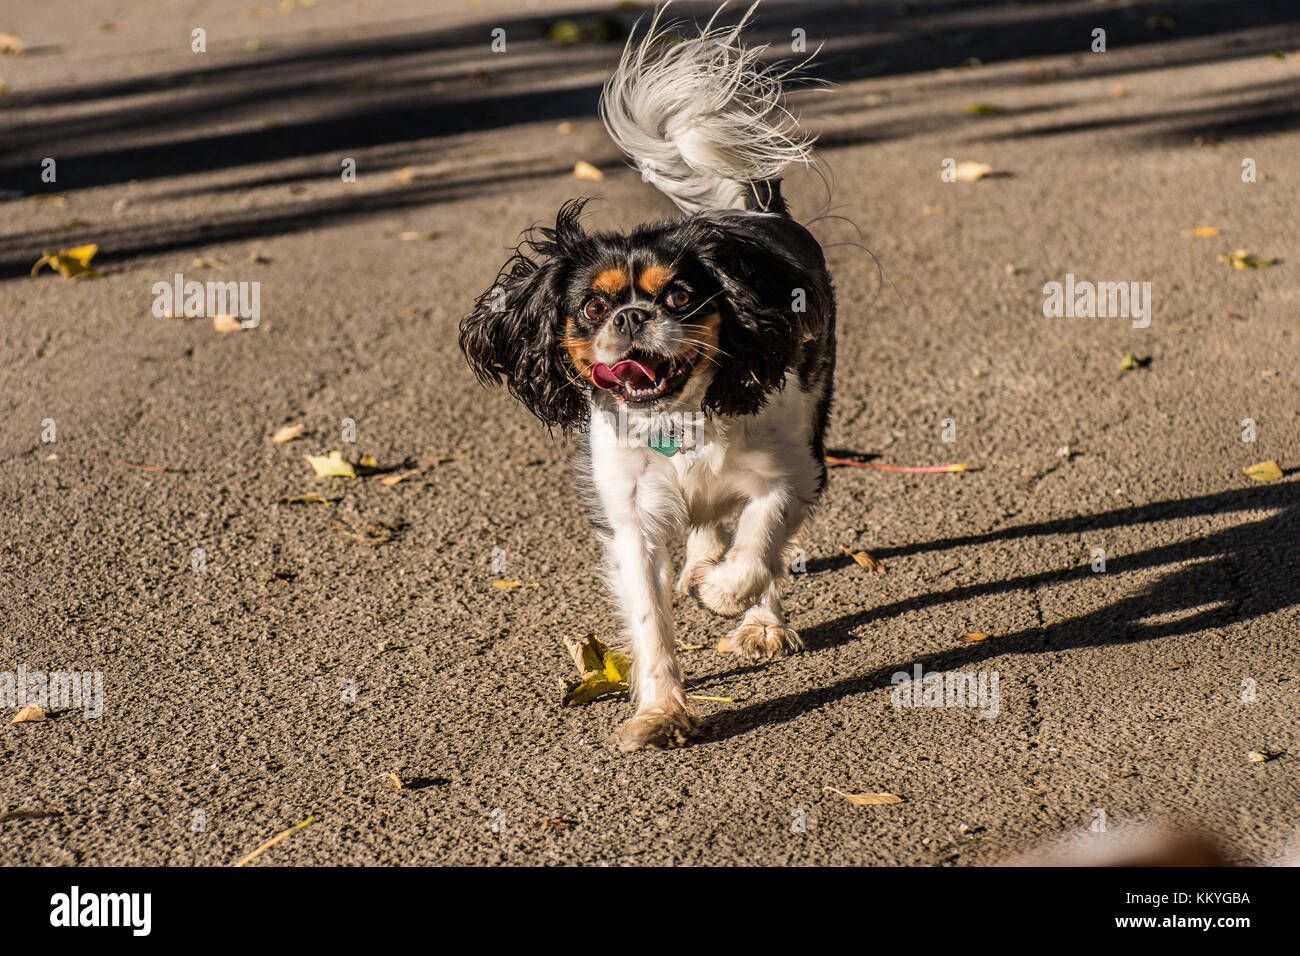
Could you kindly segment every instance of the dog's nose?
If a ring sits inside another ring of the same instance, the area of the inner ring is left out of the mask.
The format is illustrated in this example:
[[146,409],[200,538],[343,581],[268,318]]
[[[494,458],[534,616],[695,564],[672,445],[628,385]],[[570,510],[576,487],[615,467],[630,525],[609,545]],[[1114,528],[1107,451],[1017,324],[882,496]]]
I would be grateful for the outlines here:
[[649,321],[650,316],[645,310],[635,307],[625,307],[614,314],[612,320],[615,331],[628,336],[634,336],[641,326]]

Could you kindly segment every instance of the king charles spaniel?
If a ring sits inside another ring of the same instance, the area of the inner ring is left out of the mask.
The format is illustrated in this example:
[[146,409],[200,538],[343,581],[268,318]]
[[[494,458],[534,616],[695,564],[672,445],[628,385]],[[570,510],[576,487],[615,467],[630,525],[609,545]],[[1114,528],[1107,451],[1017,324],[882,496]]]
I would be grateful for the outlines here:
[[460,326],[460,345],[470,365],[483,383],[501,383],[542,422],[579,434],[578,481],[606,555],[606,577],[621,612],[635,713],[612,737],[621,750],[680,746],[703,732],[703,720],[687,698],[677,656],[672,604],[674,540],[685,535],[685,561],[675,587],[720,616],[740,619],[717,647],[756,659],[784,656],[803,648],[782,609],[779,586],[787,571],[786,547],[817,503],[826,483],[823,440],[831,402],[835,359],[835,299],[820,243],[791,216],[781,192],[781,174],[790,163],[810,163],[813,142],[785,106],[782,82],[790,73],[759,62],[764,48],[743,47],[739,38],[753,7],[733,29],[707,25],[688,38],[661,26],[658,12],[643,33],[635,29],[601,98],[601,116],[612,139],[682,214],[623,233],[588,231],[580,222],[584,199],[564,203],[552,228],[533,228]]

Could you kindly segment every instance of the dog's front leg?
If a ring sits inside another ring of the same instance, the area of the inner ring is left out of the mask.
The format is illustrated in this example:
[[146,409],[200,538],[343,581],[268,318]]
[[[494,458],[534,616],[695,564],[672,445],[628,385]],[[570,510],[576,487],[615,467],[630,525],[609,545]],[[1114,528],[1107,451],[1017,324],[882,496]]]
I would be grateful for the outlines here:
[[752,497],[745,505],[739,517],[733,544],[724,559],[703,565],[695,576],[694,589],[701,602],[716,613],[725,616],[745,615],[741,624],[719,644],[719,649],[735,651],[756,658],[784,656],[802,649],[803,644],[796,632],[787,627],[780,600],[779,583],[784,574],[783,553],[789,539],[803,521],[807,510],[786,484],[774,483]]
[[717,614],[728,617],[740,615],[755,604],[781,572],[781,552],[785,545],[790,521],[789,510],[795,502],[787,485],[774,483],[752,494],[740,513],[733,541],[725,556],[718,560],[701,562],[694,575],[693,591],[702,603]]
[[686,701],[681,670],[676,657],[670,590],[671,569],[666,544],[655,541],[637,526],[616,527],[609,543],[611,582],[626,622],[631,662],[630,684],[636,709],[634,716],[619,728],[614,738],[621,750],[681,746],[700,731],[700,719]]
[[685,521],[685,506],[670,471],[644,454],[643,450],[612,449],[597,420],[593,456],[593,485],[597,492],[606,529],[602,535],[607,551],[606,577],[625,621],[627,649],[631,660],[630,685],[636,713],[615,733],[614,740],[622,750],[679,746],[700,731],[702,721],[686,700],[681,669],[677,660],[671,598],[671,564],[669,543]]

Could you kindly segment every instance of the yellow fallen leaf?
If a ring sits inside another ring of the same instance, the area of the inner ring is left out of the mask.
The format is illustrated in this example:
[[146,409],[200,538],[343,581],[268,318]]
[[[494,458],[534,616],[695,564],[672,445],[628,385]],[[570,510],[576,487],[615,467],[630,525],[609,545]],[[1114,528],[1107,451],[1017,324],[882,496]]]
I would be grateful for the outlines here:
[[602,181],[606,178],[602,171],[593,165],[585,161],[579,161],[574,165],[573,176],[581,180],[596,181]]
[[224,334],[236,332],[243,330],[243,326],[240,320],[228,314],[222,314],[214,317],[212,323],[214,331]]
[[1270,460],[1258,463],[1243,469],[1243,473],[1254,480],[1262,482],[1272,481],[1282,478],[1284,474],[1276,460]]
[[356,477],[355,471],[350,463],[343,459],[340,452],[336,450],[327,455],[317,456],[304,456],[314,470],[318,477],[343,477],[352,478]]
[[851,804],[861,806],[898,804],[904,802],[903,798],[891,793],[884,792],[874,793],[869,792],[859,793],[847,793],[830,786],[824,788],[843,797]]
[[1201,237],[1214,237],[1220,235],[1221,231],[1218,227],[1200,226],[1192,230],[1194,236]]
[[28,705],[19,710],[11,723],[38,722],[47,720],[45,711],[41,707],[34,705]]
[[332,505],[334,501],[341,500],[337,498],[333,499],[316,494],[309,493],[295,496],[286,496],[279,499],[279,504],[319,504]]
[[1246,758],[1249,762],[1258,763],[1268,762],[1282,755],[1283,751],[1253,750],[1247,753]]
[[285,443],[299,438],[304,427],[300,424],[283,426],[275,432],[272,438],[273,442],[278,443]]
[[22,54],[24,47],[23,43],[19,37],[10,33],[0,33],[0,54],[17,55]]
[[589,634],[582,638],[565,639],[564,643],[579,673],[585,675],[593,671],[603,670],[604,646],[593,634]]
[[992,104],[976,102],[968,105],[966,110],[969,114],[978,116],[987,115],[995,115],[1003,112],[1002,107]]
[[981,642],[988,639],[990,635],[986,633],[974,632],[969,632],[958,636],[957,641],[964,643],[974,643]]
[[1229,254],[1219,254],[1218,259],[1219,263],[1231,264],[1235,270],[1257,269],[1275,265],[1278,261],[1276,257],[1261,258],[1246,249],[1238,249]]
[[876,573],[886,573],[886,567],[883,563],[876,560],[867,551],[855,552],[851,552],[848,548],[841,546],[841,550],[850,557],[861,567],[869,571]]
[[954,171],[956,181],[965,182],[972,182],[977,181],[993,173],[993,167],[988,164],[974,161],[964,161],[957,164]]
[[562,706],[582,706],[608,693],[627,691],[629,687],[627,679],[630,669],[627,659],[619,652],[608,647],[592,633],[582,639],[566,640],[566,646],[577,668],[582,675],[582,680],[568,685],[562,700]]
[[84,276],[92,278],[98,276],[97,270],[89,264],[99,248],[96,243],[65,249],[53,254],[45,252],[32,268],[31,274],[34,278],[41,266],[47,264],[67,278],[72,279]]
[[521,589],[536,588],[540,586],[535,583],[526,583],[516,580],[500,580],[492,582],[493,587],[501,590],[512,589]]
[[373,455],[366,454],[360,457],[357,464],[359,468],[373,471],[380,467],[377,461]]

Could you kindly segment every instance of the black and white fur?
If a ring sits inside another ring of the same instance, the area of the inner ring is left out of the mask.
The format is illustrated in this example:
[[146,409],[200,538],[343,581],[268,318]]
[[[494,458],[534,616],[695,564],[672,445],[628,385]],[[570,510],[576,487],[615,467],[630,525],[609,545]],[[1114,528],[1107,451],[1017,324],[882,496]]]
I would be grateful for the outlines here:
[[[580,223],[581,201],[565,204],[553,228],[534,229],[461,325],[461,346],[481,381],[502,383],[541,420],[581,434],[580,486],[607,554],[607,580],[623,616],[635,713],[614,736],[622,750],[679,745],[700,733],[703,723],[685,693],[677,656],[672,607],[674,541],[686,535],[686,557],[675,586],[722,616],[741,618],[718,647],[757,658],[785,655],[803,647],[782,611],[779,586],[786,572],[786,547],[818,501],[826,480],[823,440],[832,394],[835,351],[833,290],[820,245],[790,216],[780,190],[780,173],[791,162],[809,163],[812,142],[783,105],[782,74],[758,63],[762,49],[745,49],[738,39],[753,7],[735,28],[715,28],[712,21],[693,38],[670,43],[657,14],[640,39],[634,34],[602,96],[601,112],[611,137],[685,215],[622,235],[586,232]],[[668,263],[685,284],[683,296],[702,305],[680,317],[638,290],[602,324],[582,318],[593,294],[586,279],[610,262],[626,263],[629,275],[643,262]],[[689,380],[675,393],[643,406],[592,383],[571,345],[610,366],[629,353],[695,357]],[[684,449],[671,457],[620,434],[619,428],[665,414],[698,414],[704,422]],[[704,309],[717,310],[716,345],[691,339],[692,316]]]

